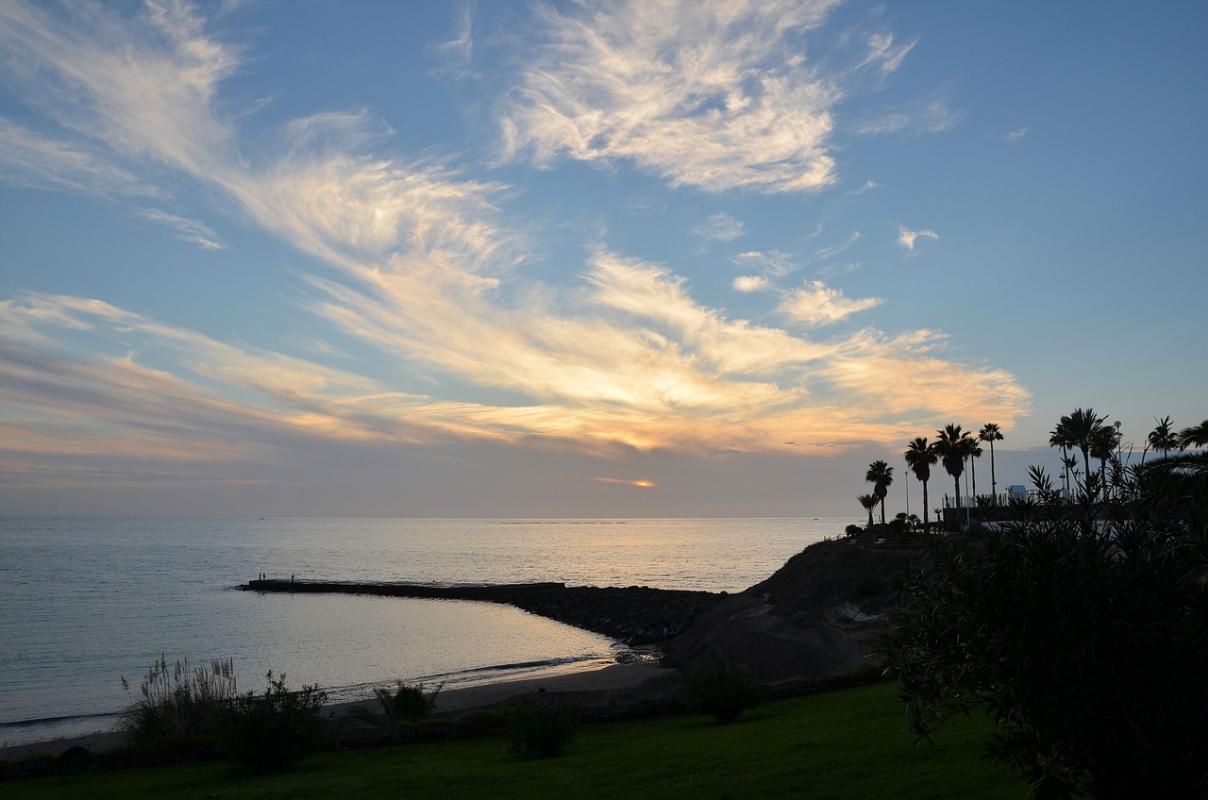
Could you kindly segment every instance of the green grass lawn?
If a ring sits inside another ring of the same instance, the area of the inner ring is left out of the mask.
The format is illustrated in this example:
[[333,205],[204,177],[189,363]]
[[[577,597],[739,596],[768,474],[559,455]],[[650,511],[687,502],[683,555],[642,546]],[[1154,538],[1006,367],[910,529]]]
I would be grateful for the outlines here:
[[84,775],[31,779],[0,784],[4,798],[166,798],[170,800],[256,798],[449,798],[684,797],[937,798],[1022,798],[1026,791],[1021,779],[981,758],[982,744],[991,727],[983,721],[964,722],[941,733],[935,745],[914,747],[893,684],[878,685],[768,703],[732,725],[721,726],[704,717],[690,715],[585,726],[564,756],[550,760],[522,759],[508,755],[498,738],[440,741],[378,749],[321,754],[302,763],[294,772],[278,776],[244,776],[219,763],[110,771]]

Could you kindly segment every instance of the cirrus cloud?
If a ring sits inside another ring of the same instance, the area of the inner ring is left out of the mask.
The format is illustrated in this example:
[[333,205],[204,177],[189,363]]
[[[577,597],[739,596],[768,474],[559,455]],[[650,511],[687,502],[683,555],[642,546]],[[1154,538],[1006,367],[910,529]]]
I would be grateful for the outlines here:
[[[203,17],[187,5],[153,5],[131,17],[103,10],[57,16],[17,1],[0,7],[0,38],[9,52],[38,68],[22,77],[55,94],[56,103],[41,105],[49,129],[70,131],[70,142],[35,140],[22,151],[44,175],[89,175],[79,186],[152,184],[162,170],[189,177],[223,200],[226,208],[325,266],[307,278],[304,308],[390,365],[389,381],[267,347],[240,346],[94,298],[32,293],[0,302],[0,400],[6,410],[3,449],[26,460],[125,452],[159,460],[242,459],[301,441],[424,443],[446,438],[614,452],[665,449],[694,453],[783,450],[786,442],[841,444],[894,441],[951,416],[997,418],[1005,426],[1027,407],[1028,395],[1008,372],[964,363],[946,354],[944,335],[922,330],[890,335],[872,329],[823,338],[735,316],[696,299],[687,280],[667,266],[595,248],[574,286],[558,289],[525,275],[529,249],[502,205],[507,186],[475,179],[449,159],[405,158],[391,152],[389,132],[369,112],[320,112],[292,120],[279,131],[279,146],[257,160],[243,155],[240,128],[217,103],[223,81],[240,67],[240,49],[211,37]],[[783,143],[762,141],[759,125],[784,124],[789,104],[822,91],[800,64],[770,67],[790,30],[807,29],[822,20],[828,4],[790,3],[773,12],[739,5],[714,7],[679,30],[655,34],[672,43],[686,31],[707,44],[690,60],[682,47],[672,59],[668,82],[685,74],[691,86],[712,93],[728,81],[754,88],[726,99],[725,110],[702,106],[683,119],[674,110],[601,123],[587,144],[662,171],[673,181],[784,191],[813,187],[830,180],[822,119],[803,119]],[[567,61],[577,80],[604,53],[636,58],[642,76],[665,62],[609,9],[580,18],[543,11],[556,41],[566,41],[573,57],[580,39],[600,27],[587,56]],[[882,302],[878,298],[850,298],[816,280],[796,289],[781,310],[801,327],[819,328]],[[714,133],[681,170],[649,148],[670,131]],[[795,269],[785,253],[750,251],[739,256],[767,277]],[[532,146],[565,149],[559,138],[545,139],[546,110],[515,122]],[[402,390],[395,376],[435,376],[430,394]],[[196,235],[200,223],[161,212],[155,220]],[[553,89],[534,72],[532,91]],[[638,7],[633,25],[650,21],[650,12]],[[792,445],[793,452],[819,452],[822,445]],[[734,155],[746,134],[754,150]]]
[[834,108],[844,95],[836,79],[827,78],[805,60],[800,35],[820,26],[835,3],[830,0],[797,0],[658,3],[634,0],[560,10],[540,6],[540,23],[545,39],[525,64],[500,118],[504,157],[528,156],[540,166],[564,156],[585,161],[629,160],[676,186],[692,186],[709,191],[745,189],[769,194],[820,190],[837,181],[830,141]]

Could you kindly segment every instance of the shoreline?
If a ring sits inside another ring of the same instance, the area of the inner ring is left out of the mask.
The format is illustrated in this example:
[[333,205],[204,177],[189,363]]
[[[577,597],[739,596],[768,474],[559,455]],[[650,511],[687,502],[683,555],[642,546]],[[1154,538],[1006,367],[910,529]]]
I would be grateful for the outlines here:
[[[536,694],[573,695],[576,702],[586,705],[602,704],[619,693],[656,696],[676,678],[676,670],[645,661],[634,661],[553,672],[547,675],[506,677],[483,684],[442,689],[433,712],[433,718],[451,718],[473,710],[496,707],[518,698]],[[56,755],[76,746],[99,752],[121,747],[123,735],[119,729],[55,738],[0,747],[0,761],[21,759],[33,756]],[[371,695],[361,699],[344,700],[325,705],[323,712],[328,719],[346,718],[353,707],[364,706],[376,711],[376,698]]]

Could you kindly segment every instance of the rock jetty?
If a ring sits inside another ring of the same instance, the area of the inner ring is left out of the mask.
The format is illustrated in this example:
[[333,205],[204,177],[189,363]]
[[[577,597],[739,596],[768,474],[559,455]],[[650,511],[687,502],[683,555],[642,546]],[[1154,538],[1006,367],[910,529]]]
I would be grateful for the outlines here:
[[314,580],[259,579],[238,587],[247,591],[298,593],[330,593],[477,601],[509,604],[529,612],[611,637],[631,645],[654,644],[683,633],[695,617],[721,600],[726,595],[700,591],[665,590],[646,587],[569,587],[559,582],[507,584],[467,584],[347,582]]

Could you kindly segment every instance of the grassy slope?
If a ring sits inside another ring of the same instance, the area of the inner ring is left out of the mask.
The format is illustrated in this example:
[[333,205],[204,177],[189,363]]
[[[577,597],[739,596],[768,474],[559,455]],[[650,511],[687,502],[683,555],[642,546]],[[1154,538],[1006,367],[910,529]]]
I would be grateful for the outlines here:
[[981,744],[990,728],[985,722],[965,722],[944,732],[933,746],[914,748],[892,685],[879,685],[769,703],[733,725],[719,726],[702,717],[684,716],[586,726],[563,758],[527,761],[506,755],[498,739],[455,740],[381,749],[323,754],[303,763],[294,773],[269,777],[238,775],[222,764],[187,765],[0,783],[0,794],[7,798],[257,798],[430,797],[557,798],[599,796],[705,797],[916,798],[1022,798],[1025,788],[1017,777],[981,759]]

